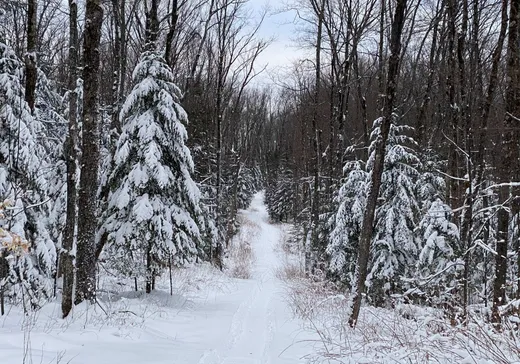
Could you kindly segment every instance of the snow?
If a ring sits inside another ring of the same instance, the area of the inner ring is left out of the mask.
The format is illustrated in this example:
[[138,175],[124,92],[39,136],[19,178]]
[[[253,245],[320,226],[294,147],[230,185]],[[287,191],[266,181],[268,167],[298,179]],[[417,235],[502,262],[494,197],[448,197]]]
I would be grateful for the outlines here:
[[[175,295],[169,296],[167,280],[160,282],[159,289],[151,294],[130,291],[130,285],[121,292],[100,292],[100,305],[82,305],[75,307],[71,317],[63,320],[59,317],[61,312],[58,301],[47,305],[37,313],[24,317],[20,309],[8,307],[9,314],[0,318],[0,364],[34,363],[109,364],[155,363],[182,364],[281,364],[303,363],[305,356],[311,354],[317,337],[302,329],[303,320],[294,319],[285,298],[285,285],[275,275],[282,262],[277,247],[282,235],[282,227],[268,223],[268,215],[261,193],[256,195],[249,209],[241,212],[244,220],[259,227],[251,242],[255,258],[251,280],[231,279],[206,264],[174,271]],[[110,282],[113,278],[103,276],[102,281]],[[24,362],[24,352],[29,353]]]

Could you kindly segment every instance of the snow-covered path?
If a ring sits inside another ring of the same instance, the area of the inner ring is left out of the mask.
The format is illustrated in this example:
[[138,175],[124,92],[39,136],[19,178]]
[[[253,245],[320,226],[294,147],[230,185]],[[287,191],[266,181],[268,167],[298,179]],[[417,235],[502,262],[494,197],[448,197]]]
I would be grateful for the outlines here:
[[[59,303],[49,305],[40,311],[33,326],[20,331],[24,316],[14,312],[0,319],[0,364],[21,363],[128,364],[293,364],[305,362],[304,356],[312,351],[311,335],[301,330],[301,322],[294,319],[285,299],[285,290],[283,284],[275,275],[282,258],[276,250],[282,234],[281,227],[269,224],[267,211],[263,201],[263,194],[259,193],[255,197],[249,209],[242,212],[246,223],[256,225],[258,233],[252,239],[255,261],[251,279],[243,280],[234,279],[223,282],[221,287],[212,287],[202,281],[200,291],[187,297],[178,296],[173,298],[164,292],[158,292],[143,298],[134,298],[129,291],[128,296],[119,300],[117,304],[124,302],[135,315],[127,315],[117,327],[113,326],[114,318],[108,324],[98,308],[86,308],[82,311],[77,308],[72,319],[64,321],[59,318]],[[28,360],[23,361],[24,349],[29,353]],[[152,307],[146,302],[153,298],[155,303]]]
[[[309,343],[304,341],[298,322],[293,320],[284,298],[284,289],[281,283],[275,275],[280,263],[280,258],[276,250],[281,238],[282,233],[279,226],[269,224],[267,211],[263,201],[263,194],[257,194],[248,210],[244,212],[245,220],[251,222],[259,227],[260,232],[252,242],[255,258],[255,265],[252,276],[252,280],[246,282],[239,291],[239,306],[230,304],[229,308],[233,312],[230,322],[219,327],[221,332],[226,339],[225,345],[219,345],[215,348],[208,349],[198,362],[202,364],[288,364],[305,362],[302,357],[310,352]],[[226,325],[229,329],[225,330]]]

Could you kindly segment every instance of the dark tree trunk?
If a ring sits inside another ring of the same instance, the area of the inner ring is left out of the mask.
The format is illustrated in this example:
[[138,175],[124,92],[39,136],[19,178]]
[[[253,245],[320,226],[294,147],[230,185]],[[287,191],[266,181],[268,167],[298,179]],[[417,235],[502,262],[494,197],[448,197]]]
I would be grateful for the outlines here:
[[[501,182],[507,184],[517,177],[518,159],[518,140],[517,121],[520,116],[520,68],[519,39],[520,19],[519,15],[520,5],[520,0],[511,0],[509,14],[510,18],[509,23],[508,47],[507,54],[505,112],[504,131],[501,136],[502,150],[501,166],[499,170],[501,174]],[[499,202],[504,205],[498,213],[497,241],[495,263],[495,278],[493,290],[493,300],[492,321],[497,324],[501,322],[499,306],[506,304],[506,291],[507,259],[509,236],[509,229],[510,211],[505,207],[511,207],[511,215],[518,213],[518,190],[507,185],[500,187]]]
[[315,59],[316,64],[315,73],[315,81],[313,99],[312,132],[311,140],[314,154],[313,173],[313,184],[311,202],[311,256],[306,255],[306,259],[311,261],[306,262],[306,268],[314,269],[321,259],[325,248],[320,242],[319,235],[320,179],[321,165],[321,132],[318,127],[319,98],[321,83],[321,52],[323,37],[323,24],[325,0],[321,0],[320,4],[314,2],[315,11],[318,18],[317,29]]
[[[0,282],[5,278],[7,277],[9,268],[8,265],[6,258],[2,255],[0,255]],[[4,284],[0,284],[0,316],[3,316],[5,313],[5,281]]]
[[121,7],[124,7],[124,0],[122,5],[120,4],[120,0],[112,0],[112,5],[114,24],[114,53],[117,58],[113,63],[113,77],[112,102],[111,125],[111,148],[114,148],[121,130],[121,126],[119,120],[119,113],[121,105],[120,89],[121,85],[121,64],[122,44],[123,42],[121,34],[121,27],[125,20],[121,18]]
[[319,208],[320,204],[320,184],[321,162],[321,132],[318,127],[318,112],[320,104],[321,70],[321,46],[323,35],[323,14],[325,11],[325,0],[321,0],[320,7],[316,9],[318,17],[318,32],[316,38],[316,82],[314,86],[314,101],[312,116],[312,130],[313,134],[312,146],[314,150],[314,156],[316,159],[314,162],[314,178],[312,191],[311,210],[311,241],[313,253],[312,262],[313,268],[318,264],[322,257],[322,253],[325,251],[325,247],[320,243],[319,234],[320,212]]
[[25,92],[25,100],[28,104],[33,114],[34,114],[37,78],[37,42],[38,38],[37,29],[37,0],[28,0],[27,27],[27,52],[25,58],[26,73]]
[[94,300],[96,295],[96,260],[95,256],[96,242],[97,218],[96,214],[99,158],[98,106],[99,88],[100,55],[99,51],[103,16],[102,0],[87,0],[85,18],[83,66],[84,93],[83,106],[83,128],[81,170],[78,198],[78,204],[80,211],[78,218],[78,224],[76,290],[75,304],[79,304],[85,300]]
[[146,251],[146,285],[145,289],[147,294],[151,293],[152,289],[153,281],[152,260],[152,256],[151,252],[152,246],[153,245],[149,244]]
[[447,92],[448,96],[448,103],[446,106],[446,112],[449,117],[450,134],[449,132],[450,144],[448,159],[448,173],[450,177],[447,180],[447,189],[449,205],[453,207],[460,207],[460,180],[458,179],[460,170],[459,152],[458,147],[461,147],[459,138],[461,125],[460,124],[459,101],[457,97],[457,84],[459,69],[457,54],[457,26],[456,22],[458,15],[458,0],[448,0],[447,10],[448,16],[447,23],[448,21],[448,67],[446,79]]
[[390,45],[390,54],[388,67],[386,88],[381,125],[381,132],[376,142],[375,156],[370,188],[366,203],[360,239],[354,286],[352,292],[352,312],[348,322],[352,326],[356,325],[361,306],[362,295],[365,289],[365,283],[367,276],[371,243],[373,234],[375,213],[384,165],[384,161],[386,150],[386,144],[390,128],[394,105],[399,68],[401,45],[401,37],[405,21],[406,8],[407,4],[407,0],[397,0],[393,19],[392,23]]
[[[222,196],[223,192],[222,179],[222,129],[224,108],[223,103],[225,80],[225,66],[226,46],[228,34],[229,21],[228,10],[229,3],[227,1],[223,6],[218,15],[218,45],[217,74],[216,95],[214,115],[216,126],[216,136],[215,134],[216,145],[216,206],[217,226],[225,226],[225,220]],[[223,268],[223,245],[219,242],[215,248],[211,252],[213,263],[221,269]]]
[[173,0],[172,3],[171,15],[169,27],[169,30],[166,37],[165,55],[165,59],[168,65],[173,68],[172,60],[171,56],[173,39],[177,29],[178,15],[178,0]]
[[126,17],[126,0],[120,0],[119,16],[120,18],[120,28],[121,50],[119,64],[120,78],[118,88],[119,86],[119,95],[118,100],[122,103],[125,96],[126,77],[127,63],[128,43],[127,36],[127,25],[128,23]]
[[74,271],[72,251],[74,246],[74,241],[77,218],[77,192],[76,188],[78,164],[78,155],[77,151],[78,145],[77,112],[78,96],[76,92],[77,69],[78,63],[78,50],[79,46],[77,24],[78,13],[77,2],[74,0],[69,0],[69,77],[68,81],[69,97],[69,115],[68,135],[65,143],[67,171],[67,204],[65,228],[63,234],[63,249],[60,260],[63,277],[62,304],[62,311],[63,317],[67,316],[72,308],[73,300],[73,293]]
[[429,72],[427,78],[425,92],[419,110],[417,120],[417,134],[416,139],[420,147],[427,145],[425,138],[425,128],[426,114],[431,98],[431,94],[435,78],[435,67],[437,59],[437,46],[439,30],[439,24],[442,18],[444,11],[444,7],[445,1],[441,1],[436,15],[434,19],[432,41],[429,57]]
[[380,0],[381,5],[380,12],[379,34],[378,55],[378,100],[377,107],[378,111],[383,109],[384,105],[384,98],[381,96],[384,95],[385,79],[384,66],[385,68],[385,55],[384,48],[385,34],[386,4],[386,0]]
[[160,0],[151,0],[151,5],[149,10],[146,16],[146,42],[145,49],[151,51],[156,51],[156,43],[158,38],[159,32],[159,28],[158,9]]

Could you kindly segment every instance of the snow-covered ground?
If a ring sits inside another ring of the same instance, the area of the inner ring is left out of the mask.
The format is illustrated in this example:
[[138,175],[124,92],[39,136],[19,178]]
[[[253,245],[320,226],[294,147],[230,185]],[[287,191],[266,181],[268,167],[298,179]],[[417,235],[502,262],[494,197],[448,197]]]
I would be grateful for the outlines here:
[[0,364],[36,363],[109,364],[149,363],[188,364],[281,364],[304,363],[306,355],[311,354],[317,337],[301,329],[302,322],[294,318],[285,298],[285,286],[275,275],[282,261],[278,247],[282,232],[281,226],[270,225],[262,194],[257,194],[248,210],[242,212],[244,221],[257,226],[257,234],[251,237],[255,260],[249,280],[230,279],[210,266],[200,266],[176,271],[174,275],[175,294],[170,297],[167,277],[161,282],[160,289],[150,295],[132,291],[130,282],[115,292],[116,279],[104,275],[100,287],[108,287],[100,295],[100,303],[96,305],[81,305],[75,308],[72,317],[61,320],[59,302],[50,303],[34,314],[25,317],[18,308],[9,307],[9,314],[0,318]]

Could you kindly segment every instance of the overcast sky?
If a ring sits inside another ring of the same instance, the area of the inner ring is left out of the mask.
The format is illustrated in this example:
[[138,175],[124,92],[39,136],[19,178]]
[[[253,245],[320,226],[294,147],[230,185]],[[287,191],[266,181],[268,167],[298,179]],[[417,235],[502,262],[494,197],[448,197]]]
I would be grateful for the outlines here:
[[272,76],[286,68],[290,67],[296,59],[304,58],[305,52],[297,47],[295,41],[296,35],[296,15],[294,11],[281,11],[281,0],[250,0],[248,4],[253,11],[257,19],[265,8],[269,11],[260,29],[260,36],[266,39],[275,38],[261,56],[258,62],[258,66],[268,64],[268,69],[254,82],[263,86],[273,84]]

